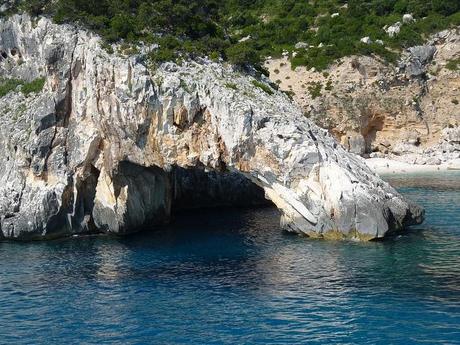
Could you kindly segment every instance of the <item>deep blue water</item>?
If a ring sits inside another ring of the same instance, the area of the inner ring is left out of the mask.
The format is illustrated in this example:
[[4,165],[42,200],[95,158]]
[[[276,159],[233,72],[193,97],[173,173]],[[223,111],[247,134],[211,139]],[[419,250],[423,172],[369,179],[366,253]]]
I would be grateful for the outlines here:
[[105,237],[76,238],[40,243],[0,243],[0,343],[11,344],[269,344],[335,343],[346,344],[449,344],[460,343],[460,174],[456,172],[391,178],[403,193],[427,208],[427,222],[404,235],[383,243],[348,243],[311,240],[284,233],[279,228],[277,211],[273,209],[196,211],[183,214],[169,227],[121,239]]

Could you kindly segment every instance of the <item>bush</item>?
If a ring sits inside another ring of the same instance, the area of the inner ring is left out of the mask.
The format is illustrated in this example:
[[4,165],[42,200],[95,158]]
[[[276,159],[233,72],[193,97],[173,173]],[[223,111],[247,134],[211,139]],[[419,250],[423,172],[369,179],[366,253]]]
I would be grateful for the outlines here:
[[261,59],[259,55],[255,49],[249,44],[245,42],[239,43],[229,47],[226,51],[226,55],[229,62],[233,64],[242,66],[259,64]]
[[149,54],[149,57],[152,62],[159,63],[170,61],[176,61],[177,57],[174,51],[174,50],[167,48],[160,48]]
[[26,11],[32,14],[33,15],[38,15],[42,14],[45,10],[47,4],[48,6],[49,2],[50,1],[44,0],[30,0],[22,2],[22,4],[21,9]]
[[219,52],[215,51],[213,51],[209,54],[209,58],[214,61],[218,61],[220,57],[220,56]]
[[321,96],[322,84],[319,82],[313,82],[308,86],[308,90],[312,98],[315,99]]
[[265,92],[270,95],[273,95],[274,93],[274,91],[267,85],[263,83],[253,79],[252,84],[255,86],[259,88]]
[[2,79],[4,80],[0,80],[0,97],[4,97],[6,95],[10,92],[15,90],[19,85],[22,85],[22,82],[20,80],[14,79]]
[[27,95],[31,93],[38,93],[42,91],[46,80],[44,79],[46,78],[38,78],[29,83],[24,83],[21,90],[25,95]]
[[45,82],[45,78],[38,78],[30,82],[25,82],[21,80],[15,79],[6,79],[0,80],[0,97],[4,97],[6,95],[10,92],[16,90],[17,86],[21,86],[21,92],[26,95],[32,93],[36,93],[41,92],[44,86]]
[[460,58],[456,58],[458,59],[453,59],[448,61],[446,65],[446,68],[450,70],[455,71],[460,69]]

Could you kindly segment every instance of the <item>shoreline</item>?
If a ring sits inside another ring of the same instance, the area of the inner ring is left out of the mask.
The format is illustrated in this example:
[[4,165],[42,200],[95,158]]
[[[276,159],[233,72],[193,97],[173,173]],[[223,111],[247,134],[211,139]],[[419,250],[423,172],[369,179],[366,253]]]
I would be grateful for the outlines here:
[[364,160],[368,167],[378,174],[383,175],[413,173],[442,172],[440,171],[460,171],[460,162],[456,160],[438,165],[428,165],[412,164],[398,161],[387,158],[369,158]]

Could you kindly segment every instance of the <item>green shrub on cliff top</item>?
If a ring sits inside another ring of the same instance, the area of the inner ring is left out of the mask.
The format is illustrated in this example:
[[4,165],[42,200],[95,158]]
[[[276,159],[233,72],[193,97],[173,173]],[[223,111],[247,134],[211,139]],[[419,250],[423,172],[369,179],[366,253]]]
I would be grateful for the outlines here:
[[[258,64],[263,56],[280,56],[284,49],[292,52],[297,42],[304,42],[316,48],[299,49],[296,57],[292,58],[293,66],[304,65],[322,70],[339,58],[352,54],[377,55],[390,62],[394,61],[398,51],[408,46],[422,43],[429,34],[460,23],[460,0],[421,1],[417,0],[320,0],[313,1],[283,0],[66,0],[19,0],[18,10],[26,10],[34,14],[48,14],[60,23],[75,22],[99,33],[109,42],[124,40],[130,43],[158,43],[161,48],[151,57],[155,61],[163,61],[187,56],[192,57],[212,54],[214,59],[220,56],[236,64]],[[391,39],[382,28],[401,20],[404,13],[412,13],[416,21],[402,25],[400,34]],[[384,45],[363,45],[359,40],[368,35],[373,41],[382,40]],[[177,44],[170,45],[175,40]]]

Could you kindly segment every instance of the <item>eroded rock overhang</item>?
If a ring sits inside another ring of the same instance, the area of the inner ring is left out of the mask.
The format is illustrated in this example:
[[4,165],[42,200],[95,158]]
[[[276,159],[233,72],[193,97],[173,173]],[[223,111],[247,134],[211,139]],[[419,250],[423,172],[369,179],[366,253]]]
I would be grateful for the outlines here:
[[32,20],[24,15],[0,20],[0,50],[6,54],[0,63],[0,76],[30,80],[40,77],[47,79],[42,92],[27,95],[14,91],[1,98],[0,199],[1,233],[4,238],[43,238],[92,231],[123,233],[151,224],[167,221],[171,207],[171,174],[174,169],[194,169],[243,175],[264,190],[265,194],[281,211],[283,228],[314,237],[353,238],[364,240],[380,238],[423,220],[423,210],[404,198],[372,172],[359,157],[346,152],[329,134],[306,119],[299,108],[282,93],[275,90],[267,91],[258,87],[254,77],[239,73],[229,66],[207,61],[163,64],[160,68],[149,67],[142,55],[130,57],[106,53],[98,37],[70,26],[55,25],[45,18]]

